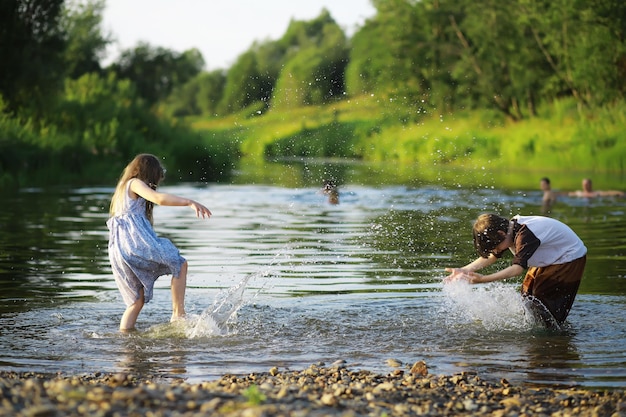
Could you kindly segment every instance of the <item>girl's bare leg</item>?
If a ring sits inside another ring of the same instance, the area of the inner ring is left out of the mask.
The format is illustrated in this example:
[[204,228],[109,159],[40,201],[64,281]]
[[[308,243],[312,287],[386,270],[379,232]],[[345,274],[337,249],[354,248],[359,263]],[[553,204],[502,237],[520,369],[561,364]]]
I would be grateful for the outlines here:
[[144,294],[143,287],[140,291],[139,299],[133,304],[127,307],[122,317],[120,324],[120,331],[129,331],[134,329],[136,324],[137,318],[142,309],[144,305]]
[[181,318],[185,317],[185,295],[187,276],[188,264],[186,261],[181,268],[180,275],[177,277],[172,277],[171,283],[172,301],[172,313],[171,322]]

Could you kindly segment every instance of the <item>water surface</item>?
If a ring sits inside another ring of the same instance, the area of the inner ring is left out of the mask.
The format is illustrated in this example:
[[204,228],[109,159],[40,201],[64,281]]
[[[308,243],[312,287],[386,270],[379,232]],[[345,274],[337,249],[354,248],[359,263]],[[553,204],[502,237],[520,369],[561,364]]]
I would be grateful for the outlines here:
[[589,250],[587,269],[579,294],[563,331],[547,331],[526,318],[518,292],[521,279],[471,287],[466,285],[442,286],[445,266],[460,266],[474,258],[470,231],[472,219],[486,210],[508,215],[541,213],[539,192],[531,190],[500,190],[492,186],[470,189],[429,184],[376,186],[341,184],[339,205],[330,205],[317,186],[283,186],[240,184],[195,184],[164,186],[163,190],[203,201],[214,213],[209,221],[198,220],[188,208],[159,207],[154,211],[157,232],[174,240],[190,263],[187,297],[188,322],[175,325],[167,324],[171,313],[168,276],[159,279],[154,298],[141,313],[136,334],[120,334],[117,329],[124,307],[108,265],[106,218],[112,188],[24,190],[4,198],[0,221],[3,232],[0,236],[0,365],[6,370],[68,373],[115,372],[153,373],[164,378],[181,377],[193,382],[215,378],[225,373],[247,374],[272,368],[301,369],[313,363],[345,360],[350,367],[390,373],[387,359],[397,359],[407,366],[424,359],[432,374],[475,371],[485,378],[505,378],[523,384],[596,387],[624,387],[626,383],[626,315],[626,227],[623,220],[626,203],[623,199],[584,200],[562,197],[549,214],[569,224],[584,240]]

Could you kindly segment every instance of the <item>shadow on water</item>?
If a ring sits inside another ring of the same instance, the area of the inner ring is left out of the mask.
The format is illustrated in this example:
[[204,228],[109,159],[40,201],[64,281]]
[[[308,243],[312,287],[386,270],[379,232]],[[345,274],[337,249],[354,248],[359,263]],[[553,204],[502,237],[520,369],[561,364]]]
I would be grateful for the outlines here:
[[29,189],[10,195],[5,195],[0,213],[0,228],[4,231],[0,235],[0,288],[4,301],[0,307],[0,311],[9,311],[35,307],[40,303],[45,304],[53,299],[57,301],[74,300],[92,296],[106,287],[99,284],[109,279],[103,271],[108,267],[101,254],[106,251],[107,237],[103,230],[103,220],[108,210],[109,190],[85,189],[78,190],[58,189]]

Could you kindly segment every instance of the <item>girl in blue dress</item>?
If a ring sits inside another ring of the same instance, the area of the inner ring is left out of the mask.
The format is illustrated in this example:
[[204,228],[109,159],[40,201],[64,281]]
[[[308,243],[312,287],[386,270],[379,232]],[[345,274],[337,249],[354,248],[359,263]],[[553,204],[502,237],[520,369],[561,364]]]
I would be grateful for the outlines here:
[[109,230],[109,238],[108,251],[114,277],[127,307],[120,322],[120,330],[125,331],[134,329],[137,318],[143,307],[152,298],[155,281],[162,275],[172,275],[171,285],[172,299],[172,321],[185,317],[184,302],[188,264],[170,240],[157,236],[153,228],[153,204],[169,206],[190,206],[198,217],[208,218],[212,215],[208,208],[196,201],[170,194],[158,192],[156,188],[163,179],[165,171],[156,156],[148,154],[139,154],[125,168],[119,180],[110,205],[110,217],[107,223]]

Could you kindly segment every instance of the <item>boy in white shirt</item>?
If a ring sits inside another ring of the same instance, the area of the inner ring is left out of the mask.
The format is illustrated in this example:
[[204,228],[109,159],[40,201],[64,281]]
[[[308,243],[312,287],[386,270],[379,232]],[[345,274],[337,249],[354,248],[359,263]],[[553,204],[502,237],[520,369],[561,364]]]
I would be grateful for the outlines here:
[[[551,314],[558,324],[562,324],[568,315],[575,298],[585,267],[587,250],[584,244],[571,228],[559,221],[552,218],[540,216],[515,216],[511,220],[494,214],[483,214],[478,218],[473,227],[474,245],[480,257],[462,268],[445,268],[450,274],[443,282],[448,282],[461,279],[471,283],[484,283],[518,276],[527,268],[521,291],[525,297],[538,300]],[[483,275],[475,272],[496,262],[508,248],[514,255],[511,266],[491,274]]]

